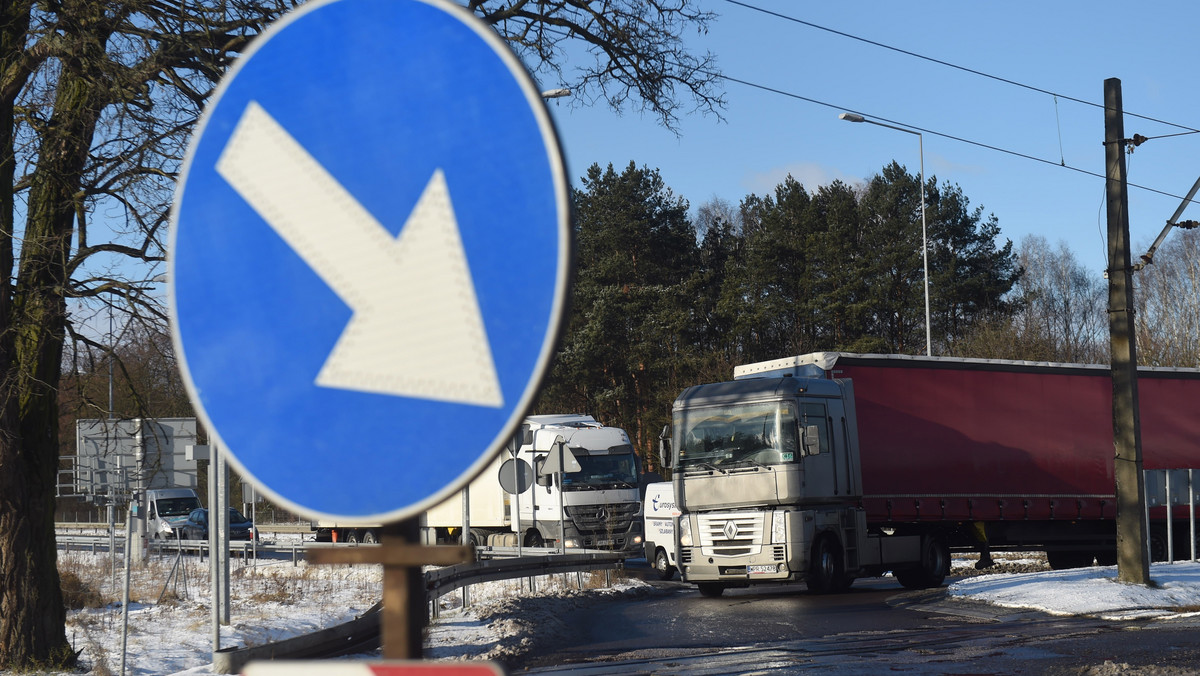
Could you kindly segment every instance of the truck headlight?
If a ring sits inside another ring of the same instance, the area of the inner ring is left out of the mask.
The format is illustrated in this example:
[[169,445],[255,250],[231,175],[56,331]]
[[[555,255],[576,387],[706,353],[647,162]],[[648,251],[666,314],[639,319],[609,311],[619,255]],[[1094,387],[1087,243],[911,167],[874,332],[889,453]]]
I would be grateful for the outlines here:
[[689,547],[693,546],[691,530],[690,529],[690,519],[685,516],[679,520],[680,542],[680,546]]
[[786,541],[785,520],[786,512],[779,510],[775,510],[772,515],[771,538],[772,543],[783,543]]

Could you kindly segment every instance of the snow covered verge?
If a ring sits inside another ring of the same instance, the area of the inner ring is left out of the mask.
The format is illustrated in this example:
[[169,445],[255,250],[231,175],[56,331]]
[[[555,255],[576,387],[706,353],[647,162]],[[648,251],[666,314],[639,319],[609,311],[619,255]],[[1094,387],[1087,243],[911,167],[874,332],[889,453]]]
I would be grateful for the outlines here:
[[[639,580],[613,576],[611,586],[606,586],[604,573],[537,577],[532,592],[524,579],[471,586],[468,607],[462,607],[462,592],[447,594],[439,603],[440,613],[427,634],[427,657],[435,659],[489,659],[512,664],[541,645],[555,645],[569,636],[562,619],[571,610],[609,597],[637,598],[665,592]],[[947,590],[948,597],[1064,615],[1084,615],[1123,620],[1200,615],[1200,563],[1156,564],[1152,569],[1153,588],[1117,583],[1115,567],[1049,571],[1040,555],[996,555],[999,573],[973,570],[973,559],[956,559],[952,575],[969,577],[955,581]],[[233,561],[231,625],[221,628],[222,647],[259,645],[348,621],[373,605],[380,597],[382,570],[377,566],[309,566],[289,561]],[[132,571],[126,674],[211,674],[212,631],[207,561],[183,556],[173,574],[176,559],[164,556]],[[106,555],[73,552],[60,554],[60,571],[69,604],[67,635],[81,655],[79,672],[106,676],[120,672],[123,618],[119,604],[124,572]]]
[[[648,595],[653,588],[643,582],[610,574],[611,586],[606,586],[604,572],[537,577],[531,593],[526,579],[472,585],[467,608],[459,591],[441,598],[439,617],[427,631],[427,659],[488,659],[507,663],[534,648],[539,642],[566,639],[566,628],[559,618],[569,609],[606,597]],[[264,560],[244,562],[235,559],[231,566],[231,625],[221,627],[222,648],[261,645],[349,621],[371,607],[381,597],[382,573],[380,566],[309,566],[302,562]],[[187,556],[154,558],[145,567],[133,566],[130,578],[130,601],[125,658],[126,674],[212,674],[212,632],[208,562]],[[59,552],[59,568],[68,605],[67,637],[81,657],[77,672],[107,676],[120,673],[122,654],[122,612],[123,564],[102,553]]]
[[1200,615],[1200,563],[1185,562],[1170,564],[1152,564],[1150,572],[1152,587],[1118,583],[1116,566],[1008,574],[982,575],[954,582],[949,588],[950,597],[983,601],[997,606],[1037,610],[1058,615],[1084,615],[1113,620],[1123,620],[1193,616]]

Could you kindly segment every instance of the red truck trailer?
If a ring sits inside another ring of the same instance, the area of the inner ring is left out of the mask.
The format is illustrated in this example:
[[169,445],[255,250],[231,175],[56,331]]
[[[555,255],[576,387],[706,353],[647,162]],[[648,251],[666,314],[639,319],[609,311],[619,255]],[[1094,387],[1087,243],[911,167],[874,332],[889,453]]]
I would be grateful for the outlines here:
[[[908,587],[939,585],[948,569],[948,549],[1043,549],[1055,568],[1116,562],[1111,369],[1103,366],[826,352],[739,366],[733,382],[690,387],[675,402],[672,454],[676,495],[682,512],[679,556],[683,575],[711,594],[728,586],[803,579],[819,591],[848,585],[854,577],[890,570]],[[1140,369],[1138,380],[1144,465],[1146,469],[1200,469],[1200,371],[1192,369]],[[1151,513],[1152,549],[1165,552],[1165,509]],[[1185,511],[1173,531],[1179,539],[1189,537]]]

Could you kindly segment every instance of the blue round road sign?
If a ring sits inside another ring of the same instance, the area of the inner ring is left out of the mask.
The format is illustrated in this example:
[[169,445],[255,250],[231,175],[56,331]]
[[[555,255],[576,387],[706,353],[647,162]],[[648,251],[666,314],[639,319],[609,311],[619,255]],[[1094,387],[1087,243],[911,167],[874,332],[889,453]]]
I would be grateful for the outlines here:
[[572,267],[568,191],[558,140],[536,87],[505,43],[459,7],[435,0],[317,0],[286,16],[258,39],[219,85],[193,140],[176,197],[170,248],[171,313],[174,338],[190,393],[208,429],[231,454],[236,469],[280,504],[309,516],[363,523],[403,519],[445,499],[477,474],[510,438],[529,406],[549,363],[563,317]]

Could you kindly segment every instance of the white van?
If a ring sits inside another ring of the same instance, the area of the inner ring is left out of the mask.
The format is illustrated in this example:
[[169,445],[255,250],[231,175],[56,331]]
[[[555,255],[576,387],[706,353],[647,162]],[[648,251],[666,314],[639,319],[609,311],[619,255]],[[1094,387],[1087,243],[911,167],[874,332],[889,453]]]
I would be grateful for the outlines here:
[[175,488],[173,489],[152,489],[146,491],[146,502],[147,536],[154,539],[163,539],[177,537],[179,528],[194,509],[202,507],[195,491],[189,488]]
[[657,572],[660,578],[666,580],[673,578],[678,566],[675,530],[681,513],[676,504],[672,482],[647,483],[643,507],[645,543],[644,548],[647,561]]

